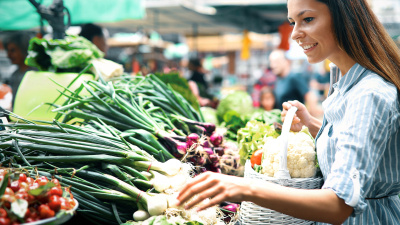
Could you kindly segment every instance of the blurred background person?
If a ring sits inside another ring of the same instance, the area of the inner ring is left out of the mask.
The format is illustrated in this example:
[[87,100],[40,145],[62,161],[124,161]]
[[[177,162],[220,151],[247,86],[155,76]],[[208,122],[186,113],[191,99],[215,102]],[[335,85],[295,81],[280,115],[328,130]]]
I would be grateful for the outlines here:
[[279,49],[271,52],[269,58],[271,71],[278,76],[275,85],[274,92],[276,100],[275,107],[282,110],[282,103],[292,100],[297,100],[300,102],[305,104],[310,112],[313,116],[317,116],[322,115],[322,111],[318,108],[318,100],[314,93],[309,89],[309,85],[304,75],[298,72],[292,72],[291,61],[285,56],[285,51]]
[[[7,57],[10,59],[11,63],[17,65],[17,68],[11,75],[8,79],[5,79],[4,83],[10,86],[12,92],[11,111],[14,104],[17,91],[20,84],[27,71],[32,70],[36,70],[36,68],[30,67],[25,64],[25,59],[28,54],[29,41],[33,36],[26,32],[13,32],[8,35],[4,38],[3,43],[5,49],[7,53]],[[6,104],[8,103],[3,103]]]
[[106,55],[109,47],[107,43],[108,34],[107,30],[103,28],[100,26],[90,23],[81,26],[81,31],[79,35],[83,37],[84,37],[90,41],[95,45]]
[[211,100],[212,97],[207,93],[208,89],[208,84],[205,79],[205,72],[204,74],[203,69],[200,58],[193,58],[189,60],[188,67],[190,74],[188,80],[189,87],[198,100],[201,107],[202,106],[206,106],[210,105],[212,101]]
[[265,87],[261,89],[260,98],[260,108],[265,109],[263,110],[269,111],[275,108],[275,96],[273,91],[274,90],[268,87]]

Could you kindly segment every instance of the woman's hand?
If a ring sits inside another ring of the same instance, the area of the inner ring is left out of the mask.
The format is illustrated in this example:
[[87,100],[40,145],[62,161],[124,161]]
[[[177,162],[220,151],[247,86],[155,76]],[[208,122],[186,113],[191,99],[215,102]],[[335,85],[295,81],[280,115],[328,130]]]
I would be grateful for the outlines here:
[[309,112],[307,110],[304,104],[301,103],[296,100],[294,101],[283,102],[283,110],[281,114],[282,121],[284,121],[288,110],[293,106],[297,107],[298,109],[295,115],[292,123],[291,130],[297,132],[301,131],[303,125],[307,126],[308,127],[310,126],[311,116]]
[[[185,209],[189,209],[196,205],[200,203],[205,199],[210,198],[210,201],[199,206],[198,209],[199,211],[215,205],[220,203],[224,201],[239,202],[243,201],[244,196],[250,191],[248,185],[249,183],[244,180],[244,178],[226,175],[218,173],[206,172],[195,177],[192,181],[185,185],[179,194],[178,199],[180,205],[188,202],[185,206]],[[192,200],[191,199],[195,196],[197,196]],[[187,201],[191,200],[190,202]]]

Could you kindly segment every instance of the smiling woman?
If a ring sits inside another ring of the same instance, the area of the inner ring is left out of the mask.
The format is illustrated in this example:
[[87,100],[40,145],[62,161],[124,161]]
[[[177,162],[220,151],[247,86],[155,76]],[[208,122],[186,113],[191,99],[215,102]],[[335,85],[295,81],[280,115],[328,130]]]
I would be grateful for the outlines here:
[[291,37],[303,48],[309,62],[314,63],[327,59],[333,62],[331,66],[331,86],[333,91],[323,104],[324,110],[324,120],[320,121],[309,114],[304,105],[296,101],[290,101],[283,104],[282,120],[284,120],[288,109],[294,106],[298,108],[291,127],[292,131],[299,131],[302,126],[307,126],[316,140],[318,161],[324,178],[324,184],[321,190],[306,190],[289,188],[266,182],[248,180],[219,174],[207,173],[198,176],[183,188],[178,198],[181,205],[197,194],[196,200],[186,204],[187,209],[192,207],[206,198],[212,198],[207,204],[200,206],[200,210],[209,207],[222,201],[251,201],[261,206],[299,218],[323,223],[363,225],[378,224],[400,224],[400,201],[399,197],[400,167],[400,109],[399,102],[400,76],[400,54],[394,42],[372,12],[366,0],[288,0],[288,18],[294,29]]

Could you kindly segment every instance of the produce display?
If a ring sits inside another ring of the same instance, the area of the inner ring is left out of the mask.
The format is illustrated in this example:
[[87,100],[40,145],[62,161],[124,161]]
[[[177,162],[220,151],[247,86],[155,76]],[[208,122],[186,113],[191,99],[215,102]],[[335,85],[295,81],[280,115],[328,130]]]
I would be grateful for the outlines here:
[[[130,77],[123,76],[108,82],[102,80],[85,82],[74,93],[66,87],[61,93],[69,99],[61,106],[53,105],[58,114],[53,122],[44,122],[40,125],[22,118],[0,134],[1,143],[0,149],[1,163],[29,171],[36,171],[39,176],[58,179],[64,185],[69,186],[74,197],[79,203],[78,213],[97,224],[118,224],[165,218],[169,221],[182,220],[186,223],[195,222],[202,224],[221,224],[224,215],[216,206],[202,212],[175,207],[174,201],[179,190],[192,176],[207,170],[232,174],[239,165],[239,158],[234,156],[235,146],[225,140],[214,124],[204,122],[201,113],[195,110],[183,97],[153,75]],[[86,94],[81,95],[85,88]]]
[[227,128],[226,137],[231,140],[236,141],[238,140],[237,134],[240,129],[245,127],[248,121],[256,120],[264,123],[270,125],[274,123],[281,123],[280,115],[282,111],[278,109],[274,109],[270,111],[266,111],[263,109],[257,108],[253,108],[251,96],[247,92],[241,91],[235,91],[228,94],[222,98],[216,110],[211,109],[207,108],[202,110],[205,114],[208,122],[217,120],[219,125],[223,127]]
[[0,194],[1,198],[0,203],[0,225],[28,223],[55,217],[60,217],[64,214],[72,214],[77,203],[74,198],[69,189],[62,187],[59,180],[55,178],[48,179],[47,177],[30,174],[26,170],[18,169],[0,168]]
[[165,215],[169,218],[181,217],[188,222],[194,220],[204,224],[217,224],[219,220],[217,207],[210,208],[207,213],[198,214],[195,210],[189,211],[177,208],[175,203],[177,192],[191,177],[192,170],[190,164],[185,164],[176,159],[170,159],[164,162],[158,161],[148,152],[127,142],[119,135],[114,132],[112,127],[103,124],[102,129],[108,129],[109,133],[98,131],[90,127],[79,127],[57,122],[52,125],[22,124],[9,125],[9,131],[0,133],[3,164],[29,171],[34,171],[41,177],[45,176],[49,180],[55,178],[63,185],[70,186],[71,193],[79,203],[78,213],[97,224],[119,224],[135,220],[140,221],[153,216]]

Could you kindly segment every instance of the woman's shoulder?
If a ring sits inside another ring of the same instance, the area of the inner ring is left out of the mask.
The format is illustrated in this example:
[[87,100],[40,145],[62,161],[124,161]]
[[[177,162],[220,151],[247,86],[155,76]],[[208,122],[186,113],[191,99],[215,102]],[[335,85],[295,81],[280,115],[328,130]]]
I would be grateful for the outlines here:
[[354,86],[356,93],[371,95],[381,100],[386,102],[387,104],[399,106],[399,94],[397,89],[395,85],[381,76],[374,72],[366,69],[365,74],[359,82]]

